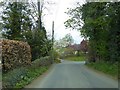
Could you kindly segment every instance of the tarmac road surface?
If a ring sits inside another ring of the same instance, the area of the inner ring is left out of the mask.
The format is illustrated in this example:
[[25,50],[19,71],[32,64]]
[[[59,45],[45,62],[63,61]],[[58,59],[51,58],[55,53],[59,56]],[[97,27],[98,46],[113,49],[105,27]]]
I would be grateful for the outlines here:
[[105,75],[94,71],[95,70],[90,69],[84,65],[86,63],[83,61],[79,62],[73,61],[67,61],[63,60],[62,63],[56,64],[53,65],[51,69],[50,69],[46,75],[42,76],[39,77],[30,84],[24,88],[118,88],[118,81],[111,78]]

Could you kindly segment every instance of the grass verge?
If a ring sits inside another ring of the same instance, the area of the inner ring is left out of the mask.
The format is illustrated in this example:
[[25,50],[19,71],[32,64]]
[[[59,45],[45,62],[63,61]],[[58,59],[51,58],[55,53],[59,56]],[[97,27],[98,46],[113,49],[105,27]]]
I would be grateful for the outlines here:
[[85,61],[86,59],[85,55],[80,55],[82,56],[71,56],[64,58],[65,60],[74,61]]
[[9,89],[7,88],[12,88],[12,90],[17,88],[19,89],[23,88],[27,85],[31,83],[31,82],[42,74],[46,71],[48,70],[48,69],[51,65],[50,57],[46,56],[48,57],[42,57],[39,59],[37,59],[34,61],[30,63],[32,64],[24,66],[15,68],[16,69],[10,70],[10,71],[6,73],[2,73],[2,88]]
[[49,66],[42,66],[44,67],[34,68],[36,69],[31,68],[33,69],[28,69],[28,72],[26,76],[25,77],[24,76],[22,80],[17,83],[16,84],[14,88],[23,88],[27,85],[31,83],[34,79],[41,75],[46,71],[48,70]]
[[87,66],[102,72],[111,76],[116,79],[118,79],[118,63],[113,64],[108,62],[96,62],[94,63],[90,63],[86,64]]

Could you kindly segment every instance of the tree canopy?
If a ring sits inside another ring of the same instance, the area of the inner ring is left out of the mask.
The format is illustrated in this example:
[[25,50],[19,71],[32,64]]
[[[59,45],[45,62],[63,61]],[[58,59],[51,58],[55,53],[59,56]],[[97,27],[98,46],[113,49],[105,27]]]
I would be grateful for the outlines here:
[[[47,36],[45,27],[44,26],[42,23],[42,22],[42,17],[39,17],[37,13],[36,15],[37,19],[34,18],[35,11],[33,10],[36,10],[36,7],[34,7],[34,3],[30,3],[16,2],[6,2],[6,4],[5,2],[3,6],[4,10],[3,8],[2,18],[3,26],[2,33],[4,38],[7,39],[18,40],[28,42],[29,46],[30,44],[32,56],[32,60],[34,60],[40,57],[47,56],[48,56],[52,46],[51,41]],[[40,26],[38,25],[41,24],[40,27],[42,28],[37,28]],[[40,22],[41,22],[41,23],[37,22],[40,20],[41,20]],[[44,12],[40,12],[41,14]],[[42,30],[39,30],[40,29]]]
[[102,61],[100,60],[114,62],[118,61],[120,55],[119,48],[118,44],[119,46],[120,37],[119,33],[120,33],[119,27],[120,19],[119,20],[120,14],[120,2],[88,2],[83,5],[77,4],[77,7],[73,9],[69,9],[67,13],[71,17],[65,22],[65,26],[69,28],[76,29],[80,31],[82,36],[83,36],[89,40],[89,61]]

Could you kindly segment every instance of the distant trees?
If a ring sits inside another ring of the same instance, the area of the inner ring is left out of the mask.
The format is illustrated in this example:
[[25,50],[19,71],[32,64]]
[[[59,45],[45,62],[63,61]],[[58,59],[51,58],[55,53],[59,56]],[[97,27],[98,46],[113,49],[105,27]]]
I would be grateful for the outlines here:
[[72,44],[74,41],[73,36],[72,38],[71,34],[66,34],[63,38],[58,41],[55,41],[55,47],[65,47]]
[[54,43],[54,48],[60,55],[64,54],[64,51],[69,51],[70,53],[71,49],[70,50],[66,49],[65,48],[70,45],[73,44],[74,40],[72,36],[70,35],[72,34],[66,34],[62,39],[58,40],[57,39]]
[[79,3],[77,7],[73,9],[68,9],[70,10],[66,13],[68,14],[72,17],[66,21],[65,24],[66,27],[75,29],[80,30],[82,36],[83,36],[89,40],[89,60],[90,62],[101,61],[101,60],[106,61],[113,62],[111,63],[118,61],[120,54],[119,50],[120,50],[119,46],[120,38],[120,29],[119,31],[120,25],[120,18],[119,20],[120,14],[120,2],[87,2],[82,6],[81,7]]

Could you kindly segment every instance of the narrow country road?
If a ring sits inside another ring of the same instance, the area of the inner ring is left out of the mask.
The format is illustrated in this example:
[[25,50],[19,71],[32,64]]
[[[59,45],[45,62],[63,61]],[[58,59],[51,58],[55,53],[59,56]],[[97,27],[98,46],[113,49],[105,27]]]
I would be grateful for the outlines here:
[[24,88],[118,88],[118,84],[117,80],[114,80],[110,78],[105,75],[98,73],[88,68],[83,64],[86,62],[82,62],[66,61],[62,61],[62,63],[53,65],[53,66],[49,72],[45,75],[43,76],[45,77],[40,77],[35,80],[29,85]]

